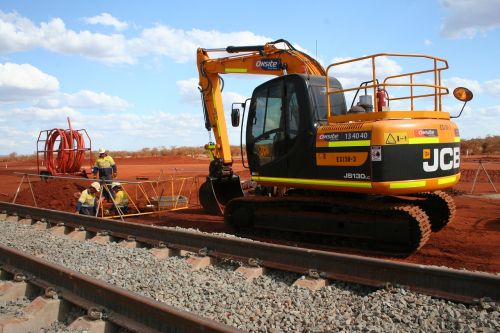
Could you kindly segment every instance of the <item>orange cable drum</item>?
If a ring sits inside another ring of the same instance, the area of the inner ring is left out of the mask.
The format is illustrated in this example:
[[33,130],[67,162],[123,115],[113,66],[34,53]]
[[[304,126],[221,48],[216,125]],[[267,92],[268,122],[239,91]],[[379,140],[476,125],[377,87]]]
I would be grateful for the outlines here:
[[[73,130],[53,129],[48,134],[45,146],[44,159],[44,163],[48,171],[53,175],[57,174],[76,173],[80,171],[85,157],[85,142],[82,134],[78,131]],[[54,147],[58,144],[57,148]]]

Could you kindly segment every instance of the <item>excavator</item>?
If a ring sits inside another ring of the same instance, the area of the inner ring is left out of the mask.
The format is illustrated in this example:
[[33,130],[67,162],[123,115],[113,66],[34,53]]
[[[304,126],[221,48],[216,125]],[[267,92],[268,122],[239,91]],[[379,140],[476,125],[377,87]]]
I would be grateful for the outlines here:
[[[458,127],[442,109],[442,98],[450,91],[440,83],[442,71],[449,68],[446,60],[427,55],[383,53],[340,61],[324,67],[312,57],[297,49],[286,40],[280,39],[263,45],[235,46],[214,49],[198,48],[197,53],[199,83],[206,127],[210,134],[210,144],[206,145],[212,156],[206,180],[199,189],[200,204],[210,214],[223,214],[225,223],[240,230],[266,229],[322,235],[379,245],[397,253],[413,253],[424,245],[432,233],[443,229],[454,217],[456,208],[452,197],[444,191],[458,182],[460,177],[460,139]],[[252,194],[244,193],[239,175],[235,175],[222,97],[224,83],[222,75],[230,73],[271,75],[276,77],[255,87],[251,98],[243,103],[233,103],[230,122],[236,127],[241,126],[242,137],[245,113],[248,109],[245,137],[246,157],[252,183],[257,184]],[[367,80],[344,88],[337,76],[357,64],[369,74]],[[384,76],[382,65],[390,58],[405,64],[418,63],[416,70]],[[464,103],[459,116],[474,94],[466,88],[458,87],[452,94]],[[220,57],[210,57],[218,52]]]

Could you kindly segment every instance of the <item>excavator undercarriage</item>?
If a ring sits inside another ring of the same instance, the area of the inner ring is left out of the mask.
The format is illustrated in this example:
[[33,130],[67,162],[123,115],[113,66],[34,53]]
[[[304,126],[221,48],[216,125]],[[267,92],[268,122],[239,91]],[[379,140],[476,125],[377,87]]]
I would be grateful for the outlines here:
[[305,191],[292,190],[281,197],[249,196],[232,199],[225,208],[224,220],[237,230],[254,229],[273,229],[312,235],[329,235],[350,241],[363,242],[368,246],[389,251],[394,254],[407,255],[421,248],[427,241],[433,231],[438,231],[453,219],[455,209],[452,198],[447,194],[441,191],[423,194],[413,197],[378,196],[372,195],[333,192]]

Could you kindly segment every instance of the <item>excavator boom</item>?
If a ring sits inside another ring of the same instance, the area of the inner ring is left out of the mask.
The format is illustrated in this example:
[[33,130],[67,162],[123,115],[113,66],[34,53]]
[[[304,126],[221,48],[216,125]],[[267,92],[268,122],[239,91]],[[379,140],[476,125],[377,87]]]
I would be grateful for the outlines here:
[[[243,196],[239,178],[233,174],[232,169],[233,160],[231,154],[222,96],[223,82],[220,74],[255,74],[280,76],[294,73],[307,74],[317,76],[325,76],[326,72],[322,65],[313,58],[298,50],[285,40],[281,39],[263,45],[245,46],[229,46],[225,48],[211,49],[198,48],[197,53],[197,61],[199,73],[199,85],[202,96],[206,130],[214,132],[215,144],[211,144],[211,154],[213,158],[209,170],[209,175],[200,190],[200,200],[205,209],[213,213],[222,213],[221,205],[233,198]],[[225,53],[229,55],[212,59],[209,53]],[[282,44],[285,48],[279,48],[277,44]]]

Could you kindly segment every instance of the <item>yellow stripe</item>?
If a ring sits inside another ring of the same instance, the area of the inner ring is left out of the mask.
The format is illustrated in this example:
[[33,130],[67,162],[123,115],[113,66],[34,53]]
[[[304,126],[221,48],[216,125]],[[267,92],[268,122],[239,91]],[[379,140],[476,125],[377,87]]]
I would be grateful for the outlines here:
[[277,182],[291,184],[317,185],[324,186],[333,186],[352,187],[356,187],[371,188],[372,186],[371,182],[349,181],[324,180],[309,179],[295,178],[286,178],[270,177],[252,176],[252,181],[273,182]]
[[245,73],[249,70],[245,68],[226,68],[223,70],[227,73]]
[[439,143],[439,138],[437,137],[428,138],[424,137],[425,138],[409,138],[409,144],[426,144],[435,143]]
[[454,140],[454,142],[461,142],[461,138],[459,137],[455,137]]
[[328,142],[328,147],[342,147],[361,146],[370,146],[370,140],[355,140],[351,141],[338,141]]
[[457,177],[455,176],[451,176],[449,177],[440,178],[439,177],[438,182],[439,185],[451,183],[455,182]]
[[396,182],[390,183],[390,188],[393,189],[413,188],[419,187],[423,187],[426,185],[426,181],[411,181],[407,182]]

